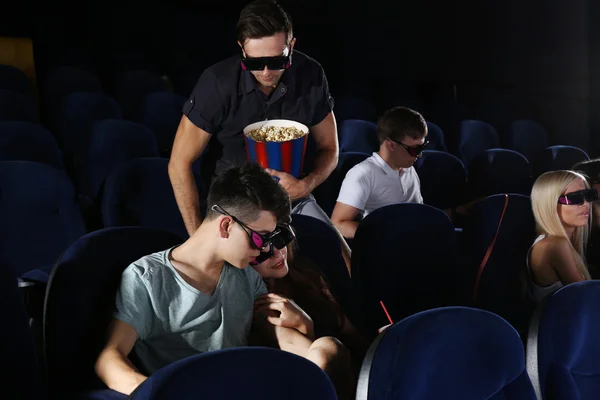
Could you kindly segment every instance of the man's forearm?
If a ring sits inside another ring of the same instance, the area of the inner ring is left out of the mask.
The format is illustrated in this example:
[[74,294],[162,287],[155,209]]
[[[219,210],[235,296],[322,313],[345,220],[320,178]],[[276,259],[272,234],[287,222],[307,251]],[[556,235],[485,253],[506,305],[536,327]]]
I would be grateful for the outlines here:
[[310,193],[324,181],[331,173],[337,165],[338,159],[338,154],[337,150],[321,150],[317,152],[313,170],[305,177],[303,179],[307,184]]
[[100,356],[96,365],[96,370],[97,374],[100,378],[109,388],[124,394],[129,395],[143,382],[148,378],[140,373],[139,373],[128,358],[115,349],[105,350]]
[[176,201],[186,228],[187,232],[191,235],[195,232],[202,222],[202,218],[200,212],[199,194],[195,179],[191,168],[184,168],[178,165],[169,164],[169,175],[172,185]]
[[359,221],[350,220],[346,220],[348,221],[333,221],[335,226],[340,232],[344,238],[354,238],[357,229],[359,225]]

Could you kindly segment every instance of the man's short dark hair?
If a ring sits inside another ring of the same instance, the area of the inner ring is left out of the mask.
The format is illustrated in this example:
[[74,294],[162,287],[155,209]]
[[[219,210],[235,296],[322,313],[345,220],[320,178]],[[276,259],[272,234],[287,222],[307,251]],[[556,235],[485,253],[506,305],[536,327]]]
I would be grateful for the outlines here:
[[590,184],[592,184],[597,181],[600,177],[600,159],[591,159],[593,160],[579,162],[572,167],[572,170],[583,173],[587,177]]
[[275,35],[280,32],[284,33],[288,41],[293,37],[291,16],[278,4],[272,0],[257,0],[250,3],[243,8],[241,12],[237,23],[236,30],[237,40],[243,45],[247,39],[258,39]]
[[224,210],[244,222],[249,223],[258,219],[260,211],[265,211],[274,213],[279,223],[290,223],[291,204],[289,196],[285,189],[268,174],[263,168],[256,164],[246,163],[240,167],[236,167],[225,170],[213,181],[208,194],[206,219],[210,220],[222,214],[211,210],[212,205],[218,205]]
[[425,137],[427,134],[427,127],[426,122],[421,114],[409,108],[403,107],[395,107],[386,111],[379,121],[377,127],[377,133],[380,145],[388,138],[400,142],[407,137],[418,139]]

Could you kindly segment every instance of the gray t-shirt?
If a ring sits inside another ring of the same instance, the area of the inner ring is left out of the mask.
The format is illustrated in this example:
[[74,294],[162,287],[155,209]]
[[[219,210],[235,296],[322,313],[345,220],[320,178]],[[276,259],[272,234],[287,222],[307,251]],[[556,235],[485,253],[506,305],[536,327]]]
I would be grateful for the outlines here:
[[121,284],[116,297],[116,312],[114,317],[134,327],[138,334],[138,339],[134,347],[133,354],[136,365],[142,373],[151,374],[157,370],[180,359],[203,352],[246,345],[252,319],[254,300],[267,291],[261,276],[252,268],[239,269],[227,263],[223,267],[217,287],[212,295],[204,294],[187,283],[174,268],[168,257],[172,248],[146,256],[131,264],[123,273]]

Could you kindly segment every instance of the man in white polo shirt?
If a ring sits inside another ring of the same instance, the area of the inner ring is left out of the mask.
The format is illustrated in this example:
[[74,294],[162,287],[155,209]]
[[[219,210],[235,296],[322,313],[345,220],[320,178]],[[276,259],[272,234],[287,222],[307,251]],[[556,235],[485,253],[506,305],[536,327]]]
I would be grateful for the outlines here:
[[425,120],[418,112],[402,107],[396,107],[387,111],[380,120],[377,127],[377,133],[380,144],[379,151],[361,163],[353,167],[347,174],[343,182],[331,219],[345,238],[353,238],[359,223],[358,217],[364,218],[367,214],[381,207],[392,204],[406,202],[423,203],[420,188],[420,182],[413,165],[426,146],[427,126]]

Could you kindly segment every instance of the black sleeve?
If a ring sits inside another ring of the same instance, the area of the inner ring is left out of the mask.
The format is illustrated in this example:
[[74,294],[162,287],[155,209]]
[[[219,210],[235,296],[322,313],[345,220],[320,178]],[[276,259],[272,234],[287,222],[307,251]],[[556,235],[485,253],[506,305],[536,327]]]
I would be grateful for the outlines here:
[[313,126],[318,124],[323,121],[328,114],[332,111],[334,106],[334,102],[333,98],[330,93],[327,79],[324,71],[322,69],[322,78],[319,85],[317,92],[319,97],[315,99],[317,104],[314,112],[311,125]]
[[219,89],[218,80],[214,73],[209,70],[205,70],[200,77],[192,93],[184,105],[182,111],[194,125],[210,134],[214,134],[218,132],[225,115],[225,110],[226,106],[224,97]]

